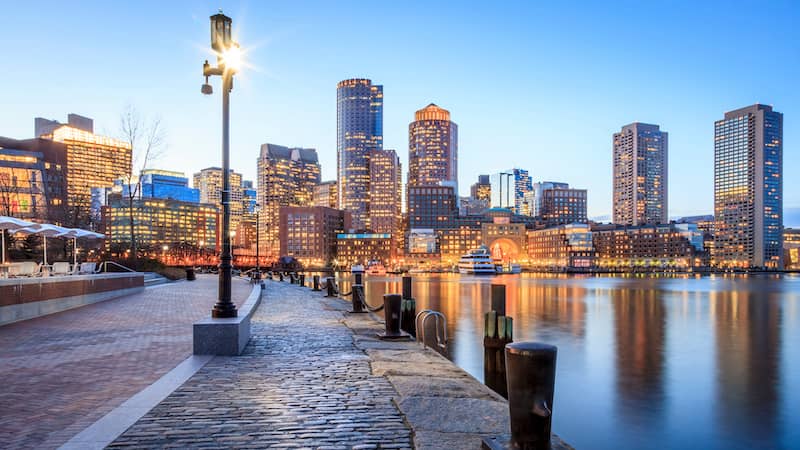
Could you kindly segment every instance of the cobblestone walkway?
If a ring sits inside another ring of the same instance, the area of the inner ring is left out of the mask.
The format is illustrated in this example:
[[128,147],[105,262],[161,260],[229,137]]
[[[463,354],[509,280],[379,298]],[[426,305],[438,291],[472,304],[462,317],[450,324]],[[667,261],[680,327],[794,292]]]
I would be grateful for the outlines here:
[[243,356],[230,358],[217,357],[116,440],[110,447],[171,448],[309,448],[328,449],[411,448],[411,433],[393,401],[397,393],[385,377],[371,375],[370,358],[353,344],[353,332],[342,323],[342,312],[330,308],[317,294],[282,283],[268,282],[266,295],[252,322],[252,338]]
[[[171,284],[150,288],[141,293],[0,327],[0,448],[56,448],[130,397],[155,381],[190,355],[192,346],[192,323],[208,315],[216,299],[217,278],[213,276],[199,276],[197,281]],[[244,281],[233,280],[233,299],[240,305],[250,292],[251,286]]]

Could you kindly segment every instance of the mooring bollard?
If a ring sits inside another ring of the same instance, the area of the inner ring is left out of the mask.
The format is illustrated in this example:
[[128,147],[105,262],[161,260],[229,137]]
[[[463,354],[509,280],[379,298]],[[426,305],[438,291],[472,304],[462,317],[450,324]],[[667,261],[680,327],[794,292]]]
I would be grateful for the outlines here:
[[354,276],[354,284],[361,285],[363,285],[363,272],[353,272]]
[[401,329],[412,336],[416,338],[416,303],[414,298],[404,298],[401,302]]
[[326,280],[326,297],[334,297],[336,296],[335,289],[335,279],[332,277],[328,277]]
[[550,449],[552,417],[557,352],[556,346],[532,342],[507,344],[505,352],[511,432],[511,442],[516,448],[538,450]]
[[196,279],[195,271],[194,268],[187,268],[186,271],[186,280],[189,281],[195,281]]
[[401,321],[401,316],[402,296],[399,294],[385,294],[383,297],[385,320],[385,332],[378,335],[382,339],[390,339],[407,338],[407,335],[403,334],[400,329]]
[[313,275],[312,282],[312,290],[315,291],[320,291],[320,284],[319,286],[320,276],[318,275]]
[[280,272],[279,275],[279,281],[284,281],[284,276],[283,272]]
[[364,287],[359,284],[354,284],[352,287],[352,309],[351,313],[365,313],[368,312],[364,310],[362,300],[364,293]]
[[506,378],[507,369],[505,363],[504,347],[513,341],[513,321],[511,317],[505,316],[506,307],[505,300],[505,285],[493,285],[491,287],[491,310],[485,314],[484,335],[484,379],[486,385],[504,397],[508,397]]
[[412,292],[412,278],[409,276],[402,276],[402,299],[413,299]]
[[492,284],[491,287],[491,310],[496,311],[498,316],[506,316],[506,285]]
[[305,287],[305,275],[306,274],[302,273],[299,276],[299,284],[304,287]]

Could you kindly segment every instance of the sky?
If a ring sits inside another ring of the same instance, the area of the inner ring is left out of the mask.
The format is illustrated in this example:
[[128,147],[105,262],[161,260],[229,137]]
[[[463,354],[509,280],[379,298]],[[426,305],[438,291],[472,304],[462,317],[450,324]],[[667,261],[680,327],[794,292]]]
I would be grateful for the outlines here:
[[246,53],[248,65],[236,78],[231,98],[231,168],[254,180],[260,144],[267,143],[318,149],[324,179],[336,179],[336,83],[345,78],[364,77],[384,86],[384,147],[397,150],[406,172],[408,151],[408,128],[415,111],[432,102],[448,109],[459,128],[459,182],[462,195],[479,176],[513,167],[528,169],[534,181],[563,181],[588,190],[589,217],[611,216],[612,135],[624,125],[636,121],[658,124],[669,133],[669,216],[713,213],[713,123],[730,110],[756,103],[768,104],[784,114],[784,200],[786,226],[800,226],[800,155],[796,150],[800,136],[800,39],[798,2],[521,2],[415,1],[394,2],[322,1],[186,1],[163,2],[49,1],[4,3],[4,26],[0,36],[5,62],[1,72],[0,136],[32,138],[34,116],[64,121],[70,112],[94,118],[96,132],[119,137],[119,114],[130,104],[147,116],[160,118],[166,129],[167,150],[151,167],[192,173],[205,167],[221,165],[221,102],[219,79],[213,80],[215,95],[201,96],[202,62],[210,58],[209,16],[221,9],[233,19],[234,33]]

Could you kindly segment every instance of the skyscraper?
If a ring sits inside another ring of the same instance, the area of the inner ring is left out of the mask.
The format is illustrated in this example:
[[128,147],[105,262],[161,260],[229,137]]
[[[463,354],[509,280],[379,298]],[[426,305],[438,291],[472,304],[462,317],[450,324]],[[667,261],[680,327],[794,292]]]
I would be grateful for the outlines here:
[[450,120],[450,112],[432,103],[415,113],[415,121],[409,125],[409,164],[408,187],[435,186],[443,184],[455,186],[455,195],[458,196],[457,184],[458,180],[457,163],[458,129],[456,124]]
[[[200,203],[207,204],[211,204],[217,207],[219,211],[222,211],[222,169],[218,167],[208,167],[193,175],[193,187],[199,190],[200,194]],[[231,170],[230,173],[230,202],[231,222],[230,229],[235,231],[244,214],[243,202],[242,175]]]
[[470,193],[472,198],[478,200],[486,200],[487,202],[491,200],[491,186],[489,178],[489,175],[479,175],[478,181],[471,186],[471,191]]
[[402,186],[401,164],[395,150],[386,149],[372,151],[370,159],[370,208],[369,213],[370,229],[377,233],[390,233],[395,239],[400,225],[401,218]]
[[715,221],[715,242],[712,256],[714,266],[728,268],[755,268],[782,269],[782,230],[783,226],[782,183],[782,136],[783,114],[773,111],[771,106],[757,104],[725,113],[724,119],[715,122],[714,167]]
[[352,227],[359,229],[369,229],[370,158],[371,152],[382,149],[383,87],[379,85],[373,85],[370,79],[349,79],[338,82],[337,89],[337,177],[339,192],[339,207],[352,213]]
[[668,223],[668,169],[668,133],[660,131],[659,126],[636,122],[622,127],[621,131],[613,135],[613,223],[624,225],[635,225]]
[[524,205],[526,196],[533,190],[532,182],[528,170],[515,168],[498,173],[490,175],[490,185],[491,207],[509,208],[516,214],[530,215],[530,211],[525,211]]
[[314,188],[320,181],[320,166],[316,149],[292,148],[271,144],[262,144],[258,163],[258,179],[257,183],[258,199],[261,206],[260,221],[261,249],[268,258],[274,258],[280,256],[279,227],[280,211],[281,207],[296,206],[311,206],[313,201]]
[[319,206],[338,209],[338,196],[337,181],[335,180],[320,182],[314,189],[312,206]]

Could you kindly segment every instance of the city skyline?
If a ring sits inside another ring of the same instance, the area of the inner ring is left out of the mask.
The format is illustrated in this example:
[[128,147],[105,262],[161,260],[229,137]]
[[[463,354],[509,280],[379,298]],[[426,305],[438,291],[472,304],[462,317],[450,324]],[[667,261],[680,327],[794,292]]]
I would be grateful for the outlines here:
[[[665,37],[645,29],[631,45],[633,50],[658,44],[662,61],[658,74],[649,69],[610,76],[610,56],[622,48],[626,33],[602,33],[604,19],[613,23],[637,17],[627,13],[615,19],[609,6],[588,6],[573,13],[567,24],[556,9],[519,5],[488,11],[486,5],[458,15],[468,23],[486,26],[486,42],[464,37],[464,30],[456,29],[453,52],[434,65],[470,64],[463,56],[486,57],[492,68],[428,76],[423,84],[411,75],[407,57],[392,51],[400,46],[396,38],[408,39],[403,48],[424,38],[414,38],[388,23],[387,37],[371,36],[367,52],[385,46],[373,61],[340,62],[321,54],[332,46],[322,39],[332,26],[322,18],[333,13],[324,3],[301,11],[282,4],[268,10],[253,4],[222,2],[223,9],[235,17],[252,68],[244,70],[232,94],[232,168],[255,180],[252,162],[262,142],[289,142],[319,150],[323,179],[335,179],[335,84],[349,77],[369,78],[385,87],[384,148],[406,149],[408,119],[422,104],[445,104],[460,128],[459,191],[466,192],[476,176],[514,166],[530,169],[532,180],[563,180],[590,191],[589,217],[611,216],[611,151],[607,136],[634,121],[658,124],[670,132],[669,217],[713,212],[713,124],[723,112],[755,103],[771,104],[785,115],[785,226],[800,225],[800,182],[790,175],[800,168],[800,156],[790,150],[798,135],[798,94],[789,80],[798,78],[798,65],[787,62],[777,74],[757,68],[755,63],[769,57],[788,61],[797,51],[798,39],[788,20],[796,6],[772,4],[768,10],[753,8],[711,16],[718,10],[706,4],[691,18],[677,16],[677,7],[652,20],[666,27]],[[192,172],[219,164],[215,109],[196,92],[201,80],[194,65],[206,44],[208,4],[177,3],[164,6],[146,27],[167,29],[187,38],[173,42],[131,32],[127,21],[110,33],[96,21],[141,16],[142,12],[126,4],[103,14],[90,5],[52,6],[53,16],[78,25],[83,31],[70,34],[70,43],[99,59],[80,57],[34,58],[16,49],[45,48],[47,33],[40,35],[18,26],[38,21],[45,28],[55,20],[12,5],[10,13],[19,18],[10,27],[11,56],[22,69],[7,76],[12,85],[23,87],[8,93],[13,110],[1,112],[4,136],[19,139],[32,138],[30,117],[61,119],[67,110],[95,118],[98,133],[115,136],[119,113],[128,102],[151,114],[161,115],[169,131],[169,151],[154,167]],[[769,16],[774,36],[770,47],[731,60],[732,49],[716,49],[715,39],[726,27]],[[166,69],[159,79],[120,73],[114,65],[134,63],[145,56]],[[576,31],[582,24],[588,28],[550,50],[544,45],[554,39],[547,31],[559,24]],[[490,31],[500,28],[499,16],[508,20],[509,33],[521,32],[518,44]],[[643,88],[646,82],[660,86],[640,101],[621,95]],[[309,74],[297,72],[292,66],[301,51],[309,52]],[[411,14],[412,7],[382,6],[382,12],[400,17]],[[50,74],[57,70],[60,84],[71,89],[34,89],[25,87],[54,85]],[[579,65],[598,75],[591,81],[576,78]],[[113,44],[132,49],[123,58],[107,51]],[[356,47],[345,39],[335,44],[336,55]],[[537,58],[557,63],[531,70]],[[590,32],[598,33],[592,46],[580,39]],[[493,56],[489,48],[506,44],[506,50]],[[432,55],[414,55],[422,64],[431,62]],[[363,18],[365,13],[355,12],[347,24]],[[519,87],[510,103],[509,83]],[[489,149],[494,156],[488,163],[480,156]],[[498,79],[499,85],[487,84],[489,72]],[[521,29],[522,18],[531,22],[530,31]],[[508,8],[515,8],[518,18],[508,18]],[[408,167],[405,152],[399,152],[400,162]],[[582,133],[567,132],[579,122]],[[701,37],[696,49],[688,36]],[[203,116],[185,114],[190,110],[203,111]],[[92,65],[91,74],[76,68]],[[319,24],[318,31],[298,36]],[[598,55],[587,55],[589,48],[598,49]],[[72,67],[80,76],[66,74]],[[134,37],[142,42],[125,44]]]

